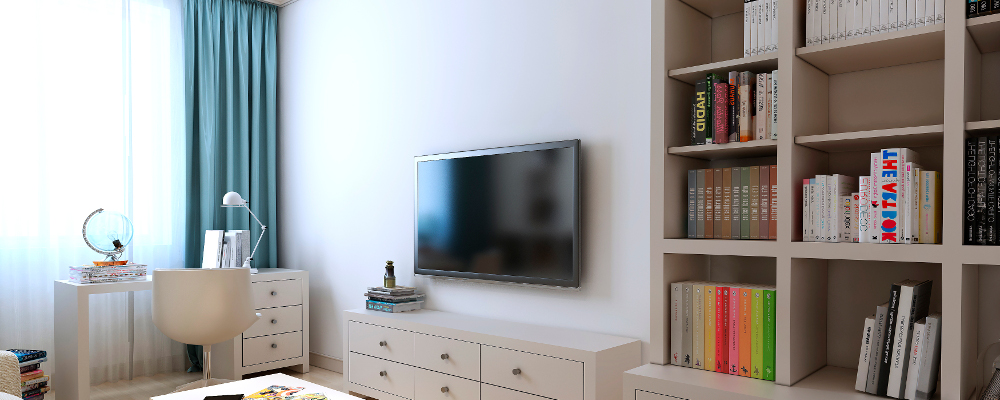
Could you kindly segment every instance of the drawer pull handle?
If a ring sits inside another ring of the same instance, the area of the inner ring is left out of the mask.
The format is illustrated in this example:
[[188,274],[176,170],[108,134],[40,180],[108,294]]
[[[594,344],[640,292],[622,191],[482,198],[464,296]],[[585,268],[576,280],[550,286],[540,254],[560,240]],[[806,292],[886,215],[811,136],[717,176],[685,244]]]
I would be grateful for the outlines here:
[[271,291],[270,293],[272,296],[276,296],[277,292],[276,294],[276,291]]
[[379,374],[381,377],[385,377],[387,376],[387,372],[385,371],[380,371]]
[[450,389],[447,387],[442,387],[441,390],[442,393],[446,393],[449,392]]
[[512,374],[515,375],[519,375],[521,374],[521,370],[518,368],[516,368],[512,370]]
[[450,356],[449,355],[445,353],[446,354],[441,354],[440,358],[443,360],[446,360],[450,358]]
[[271,348],[277,348],[277,344],[275,343],[274,342],[271,346]]
[[277,322],[277,320],[276,319],[272,319],[271,322],[272,324],[276,324]]
[[380,347],[385,347],[387,346],[387,342],[385,341],[380,341],[379,344]]

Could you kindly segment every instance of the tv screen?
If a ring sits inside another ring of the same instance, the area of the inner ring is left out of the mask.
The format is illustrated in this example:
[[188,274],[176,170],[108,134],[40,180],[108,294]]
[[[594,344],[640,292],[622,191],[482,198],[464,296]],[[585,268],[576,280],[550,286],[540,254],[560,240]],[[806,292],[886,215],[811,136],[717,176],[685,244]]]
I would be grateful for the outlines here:
[[417,157],[415,161],[416,172],[415,273],[419,274],[571,287],[579,287],[580,266],[579,139],[557,142],[451,153]]

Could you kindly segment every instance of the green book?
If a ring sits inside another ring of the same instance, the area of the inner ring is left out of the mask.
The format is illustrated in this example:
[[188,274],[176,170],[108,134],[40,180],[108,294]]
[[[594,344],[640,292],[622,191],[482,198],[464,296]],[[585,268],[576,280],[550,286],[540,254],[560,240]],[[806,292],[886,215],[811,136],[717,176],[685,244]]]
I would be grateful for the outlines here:
[[775,291],[772,286],[763,290],[764,303],[763,306],[764,322],[763,333],[763,375],[762,379],[770,381],[775,381],[776,345],[776,304]]
[[762,379],[763,375],[763,333],[764,329],[763,316],[763,290],[758,288],[752,289],[751,300],[751,373],[751,378]]
[[740,235],[739,239],[750,239],[750,186],[751,174],[750,167],[741,167],[741,175],[740,202],[741,206],[740,215],[741,224]]

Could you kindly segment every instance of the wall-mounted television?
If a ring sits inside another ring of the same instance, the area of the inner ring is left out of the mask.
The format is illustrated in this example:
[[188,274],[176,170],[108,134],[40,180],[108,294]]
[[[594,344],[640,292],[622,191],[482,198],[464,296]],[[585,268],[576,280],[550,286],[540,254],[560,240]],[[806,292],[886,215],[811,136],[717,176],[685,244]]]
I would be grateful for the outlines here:
[[415,158],[415,257],[414,270],[416,274],[568,287],[580,287],[580,140],[564,141],[421,156]]

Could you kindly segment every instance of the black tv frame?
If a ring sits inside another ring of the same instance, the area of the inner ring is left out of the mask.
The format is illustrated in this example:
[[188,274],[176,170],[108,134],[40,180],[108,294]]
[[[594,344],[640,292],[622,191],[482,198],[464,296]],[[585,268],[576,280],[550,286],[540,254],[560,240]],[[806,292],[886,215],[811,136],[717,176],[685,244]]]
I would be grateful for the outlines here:
[[[454,152],[414,157],[414,273],[418,275],[439,276],[455,278],[528,284],[574,288],[580,288],[581,262],[581,215],[580,164],[581,142],[578,138],[562,141]],[[418,258],[419,200],[419,170],[418,166],[420,162],[533,151],[555,149],[569,148],[573,150],[574,176],[573,189],[574,193],[573,210],[574,219],[573,238],[573,273],[570,279],[557,279],[451,271],[436,270],[419,268]]]

